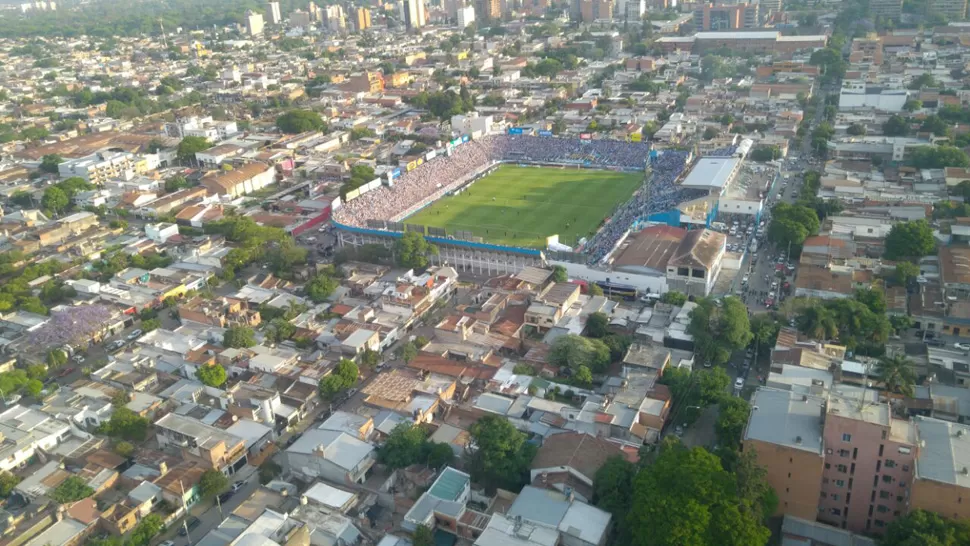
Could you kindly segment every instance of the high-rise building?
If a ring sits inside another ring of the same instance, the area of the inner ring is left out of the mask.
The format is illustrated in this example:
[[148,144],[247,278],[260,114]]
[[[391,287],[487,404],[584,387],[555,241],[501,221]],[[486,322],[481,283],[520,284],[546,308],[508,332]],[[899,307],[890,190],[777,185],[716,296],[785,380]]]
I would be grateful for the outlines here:
[[371,11],[367,8],[359,7],[355,9],[355,24],[358,31],[366,30],[372,26],[371,19]]
[[400,8],[401,16],[406,29],[416,28],[420,28],[426,25],[425,10],[423,0],[401,0]]
[[759,0],[760,11],[761,17],[767,20],[772,15],[782,11],[783,7],[783,0]]
[[759,464],[765,467],[767,480],[779,496],[778,512],[820,521],[858,533],[881,534],[892,521],[907,511],[914,478],[916,460],[920,446],[913,422],[895,418],[888,404],[872,401],[873,393],[856,388],[841,392],[832,387],[827,395],[824,391],[824,380],[804,392],[767,388],[758,389],[751,401],[753,410],[744,433],[743,450],[754,450]]
[[743,4],[726,5],[704,4],[694,8],[694,24],[699,31],[724,31],[744,29],[753,29],[759,27],[759,4]]
[[311,15],[306,11],[297,9],[290,13],[289,20],[290,26],[294,27],[305,28],[311,26]]
[[541,16],[545,15],[547,10],[550,8],[551,4],[549,0],[523,0],[521,7],[521,10],[526,13],[535,16]]
[[937,14],[945,16],[948,20],[962,20],[966,18],[968,5],[968,0],[929,0],[927,4],[927,14]]
[[622,21],[629,22],[640,22],[646,12],[646,0],[622,0],[617,3],[616,10],[616,14]]
[[381,93],[384,89],[384,80],[383,75],[379,72],[363,72],[350,75],[342,87],[349,91],[361,93]]
[[338,5],[329,5],[322,10],[323,14],[323,25],[330,31],[336,33],[342,33],[346,31],[346,17],[342,6]]
[[473,7],[468,5],[458,8],[456,17],[459,28],[464,28],[475,22],[475,12]]
[[605,20],[612,19],[613,15],[613,0],[582,0],[581,5],[581,21],[584,23],[591,23],[597,20]]
[[280,8],[280,5],[278,1],[268,1],[266,7],[266,19],[270,25],[279,25],[282,20]]
[[502,13],[501,0],[475,0],[475,4],[476,18],[483,21],[496,20],[501,19]]
[[246,19],[247,33],[251,36],[257,36],[262,34],[264,26],[264,20],[262,14],[249,10],[246,13]]
[[309,2],[307,11],[309,14],[311,22],[322,22],[323,18],[322,12],[317,4],[313,2]]
[[870,0],[869,3],[870,14],[874,17],[880,17],[897,20],[900,18],[902,11],[902,0]]

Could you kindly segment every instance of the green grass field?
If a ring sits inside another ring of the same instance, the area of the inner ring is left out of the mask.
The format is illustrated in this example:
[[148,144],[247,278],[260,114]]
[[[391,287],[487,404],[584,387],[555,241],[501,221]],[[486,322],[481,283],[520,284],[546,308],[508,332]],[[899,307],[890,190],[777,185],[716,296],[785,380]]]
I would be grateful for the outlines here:
[[546,237],[558,233],[561,244],[574,245],[581,237],[591,235],[617,205],[627,200],[642,182],[644,175],[592,170],[525,167],[503,165],[490,175],[476,182],[460,195],[445,197],[406,219],[405,223],[444,228],[450,236],[459,230],[470,231],[490,243],[522,247],[544,248]]

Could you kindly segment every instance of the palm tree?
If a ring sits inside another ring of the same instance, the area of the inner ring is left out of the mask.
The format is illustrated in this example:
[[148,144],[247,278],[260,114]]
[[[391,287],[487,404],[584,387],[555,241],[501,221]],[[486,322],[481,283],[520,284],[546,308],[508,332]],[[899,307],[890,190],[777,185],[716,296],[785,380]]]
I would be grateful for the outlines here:
[[914,365],[911,361],[904,356],[881,357],[875,368],[876,375],[883,384],[886,392],[897,393],[907,397],[912,397],[914,393],[914,389],[917,377]]
[[827,308],[820,306],[812,306],[803,310],[796,320],[799,331],[815,339],[825,340],[835,338],[838,332],[838,326],[832,311]]

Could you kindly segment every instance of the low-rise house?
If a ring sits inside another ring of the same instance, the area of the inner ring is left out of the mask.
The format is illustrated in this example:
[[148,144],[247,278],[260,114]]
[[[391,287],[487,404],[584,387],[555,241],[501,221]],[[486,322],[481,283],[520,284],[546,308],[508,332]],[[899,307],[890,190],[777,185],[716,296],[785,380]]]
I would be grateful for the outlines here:
[[225,171],[218,171],[202,178],[201,186],[207,189],[210,194],[235,198],[255,192],[268,186],[275,181],[275,170],[271,167],[259,162],[252,162],[238,166],[231,170]]
[[155,422],[156,437],[161,448],[172,447],[179,449],[186,460],[193,461],[207,468],[218,470],[228,475],[232,475],[247,463],[247,452],[244,440],[228,432],[203,423],[193,418],[175,413],[170,413]]
[[311,481],[321,478],[337,484],[364,483],[368,472],[376,461],[376,449],[371,445],[343,432],[317,429],[309,429],[285,451],[285,461],[290,471],[304,480]]
[[557,490],[585,502],[593,502],[593,482],[596,472],[612,457],[625,455],[620,445],[603,438],[583,433],[571,433],[554,434],[546,437],[531,464],[530,477],[533,486],[537,487]]

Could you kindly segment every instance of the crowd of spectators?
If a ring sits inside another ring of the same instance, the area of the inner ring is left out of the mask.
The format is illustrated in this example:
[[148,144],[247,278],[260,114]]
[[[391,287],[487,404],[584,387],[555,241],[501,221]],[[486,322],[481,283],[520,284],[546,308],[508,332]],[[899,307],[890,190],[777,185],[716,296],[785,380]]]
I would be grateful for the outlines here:
[[[399,221],[464,184],[501,161],[515,161],[607,167],[641,170],[645,167],[650,150],[650,144],[607,140],[586,140],[525,136],[493,135],[471,141],[456,147],[450,156],[443,154],[395,180],[393,186],[382,186],[344,204],[334,212],[334,219],[343,224],[367,228],[369,220]],[[675,183],[686,167],[689,152],[667,151],[653,159],[651,180],[613,214],[598,233],[583,248],[592,263],[602,260],[630,227],[656,213],[670,210],[685,200],[697,197],[697,190],[679,188]]]
[[617,243],[632,226],[647,219],[650,215],[671,210],[682,202],[702,195],[703,191],[683,188],[674,184],[686,168],[690,152],[678,151],[667,151],[656,156],[651,165],[652,174],[647,186],[638,191],[631,200],[623,204],[617,212],[609,218],[603,227],[584,247],[589,263],[597,263],[607,256]]

